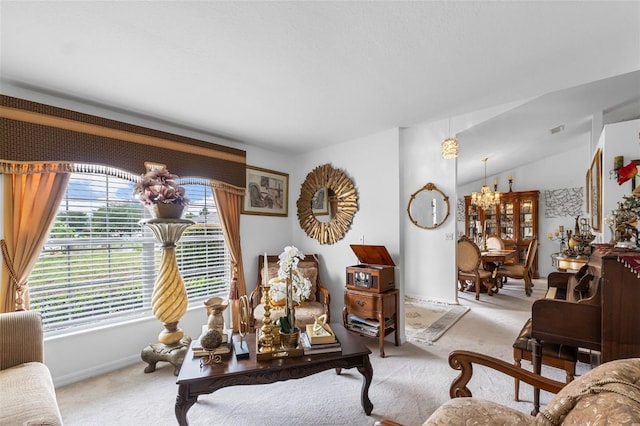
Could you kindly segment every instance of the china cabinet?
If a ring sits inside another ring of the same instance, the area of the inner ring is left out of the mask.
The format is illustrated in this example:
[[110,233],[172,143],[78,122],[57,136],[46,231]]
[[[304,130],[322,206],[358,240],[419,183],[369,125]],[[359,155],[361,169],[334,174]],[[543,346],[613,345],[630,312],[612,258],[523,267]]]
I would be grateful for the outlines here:
[[[531,239],[538,236],[538,207],[539,191],[508,192],[501,193],[500,204],[486,209],[479,208],[471,204],[471,196],[465,196],[465,234],[471,238],[476,238],[480,235],[497,235],[504,240],[505,248],[513,248],[518,250],[518,262],[524,263],[528,246]],[[534,277],[538,278],[538,261],[537,254],[534,263]]]

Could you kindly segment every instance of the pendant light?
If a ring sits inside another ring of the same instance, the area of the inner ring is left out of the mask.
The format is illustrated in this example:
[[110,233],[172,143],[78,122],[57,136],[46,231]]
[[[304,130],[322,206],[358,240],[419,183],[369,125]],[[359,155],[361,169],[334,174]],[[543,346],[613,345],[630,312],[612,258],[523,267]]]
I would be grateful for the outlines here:
[[473,192],[471,196],[471,204],[480,208],[485,209],[489,208],[500,203],[500,193],[497,190],[493,193],[486,183],[486,164],[489,158],[485,158],[482,160],[485,164],[485,168],[484,181],[480,193]]
[[[449,136],[441,142],[442,156],[443,159],[452,159],[458,157],[459,153],[459,144],[457,138]],[[448,134],[451,135],[451,118],[449,118],[449,130]]]

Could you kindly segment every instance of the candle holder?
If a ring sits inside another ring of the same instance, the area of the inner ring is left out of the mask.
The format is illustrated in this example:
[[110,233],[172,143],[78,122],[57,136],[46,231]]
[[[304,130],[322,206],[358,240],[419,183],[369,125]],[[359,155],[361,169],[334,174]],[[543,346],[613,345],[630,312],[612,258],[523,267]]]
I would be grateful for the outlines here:
[[260,335],[258,341],[258,353],[269,353],[274,351],[274,342],[273,327],[270,310],[271,301],[270,300],[270,290],[271,286],[267,283],[262,285],[262,291],[264,303],[264,310],[263,323],[260,329]]
[[548,237],[552,241],[559,241],[560,252],[566,255],[569,248],[567,242],[571,237],[571,231],[567,230],[568,231],[563,230],[559,231],[555,235],[550,233]]
[[512,189],[513,180],[511,176],[509,176],[508,180],[509,188],[509,192],[513,192]]

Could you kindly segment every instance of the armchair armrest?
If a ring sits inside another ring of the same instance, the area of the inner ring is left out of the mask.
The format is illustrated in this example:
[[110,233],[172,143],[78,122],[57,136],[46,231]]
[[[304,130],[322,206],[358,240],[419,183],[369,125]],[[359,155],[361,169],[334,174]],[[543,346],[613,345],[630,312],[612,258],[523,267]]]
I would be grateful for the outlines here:
[[37,311],[20,311],[0,314],[0,370],[2,370],[28,362],[44,362],[43,324],[42,323],[41,313]]
[[331,322],[330,321],[330,294],[328,290],[319,284],[318,285],[318,291],[317,293],[320,297],[318,301],[322,303],[324,312],[327,316],[327,323]]
[[460,375],[453,381],[450,387],[450,398],[463,397],[471,397],[472,395],[467,385],[471,379],[473,372],[473,363],[481,365],[498,371],[533,386],[551,393],[556,394],[567,384],[553,380],[528,371],[522,368],[493,357],[475,352],[459,350],[450,353],[449,358],[449,364],[453,369],[461,371]]

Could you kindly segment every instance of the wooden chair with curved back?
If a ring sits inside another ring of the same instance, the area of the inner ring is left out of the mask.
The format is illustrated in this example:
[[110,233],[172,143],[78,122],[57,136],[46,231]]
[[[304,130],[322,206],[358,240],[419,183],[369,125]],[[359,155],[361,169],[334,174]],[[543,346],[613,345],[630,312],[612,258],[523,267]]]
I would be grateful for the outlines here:
[[493,249],[498,250],[503,250],[505,249],[505,245],[503,240],[498,236],[494,234],[491,235],[486,238],[486,245],[489,250]]
[[533,264],[538,246],[537,239],[534,237],[530,242],[528,248],[526,258],[524,263],[518,263],[501,265],[496,272],[498,279],[505,277],[524,280],[525,286],[525,292],[527,296],[531,296],[533,284]]
[[464,234],[458,241],[457,246],[457,263],[459,290],[464,291],[466,282],[469,281],[474,283],[476,295],[476,300],[479,300],[481,285],[485,285],[488,294],[493,296],[492,289],[494,285],[491,272],[482,268],[481,253],[477,245]]

